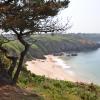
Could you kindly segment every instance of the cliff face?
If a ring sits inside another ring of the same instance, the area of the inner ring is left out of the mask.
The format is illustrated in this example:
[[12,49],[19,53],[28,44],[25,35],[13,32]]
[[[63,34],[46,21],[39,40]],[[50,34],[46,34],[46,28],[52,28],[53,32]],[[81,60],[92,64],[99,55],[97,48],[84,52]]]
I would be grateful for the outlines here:
[[85,34],[87,33],[83,34],[81,33],[76,35],[78,36],[76,37],[80,37],[84,39],[84,38],[90,40],[97,42],[97,43],[100,42],[100,34],[98,33],[89,33]]
[[48,54],[57,53],[64,52],[68,52],[77,51],[75,52],[85,51],[94,50],[100,47],[100,45],[95,42],[88,40],[86,40],[82,38],[77,37],[70,35],[57,35],[53,36],[47,35],[43,35],[40,37],[41,36],[37,37],[38,41],[34,44],[35,46],[36,44],[37,48],[35,48],[31,46],[30,50],[29,51],[31,54],[32,55],[35,57],[39,57],[41,58],[43,54]]
[[[76,37],[72,35],[57,35],[53,36],[49,35],[44,35],[40,36],[34,36],[34,37],[32,36],[29,42],[32,44],[27,55],[27,58],[44,58],[43,55],[46,54],[56,53],[65,52],[70,52],[74,51],[78,52],[83,51],[94,50],[100,47],[100,44],[98,44],[95,42],[88,40],[86,40],[82,38]],[[15,43],[10,42],[12,43],[9,43],[9,46],[7,43],[7,47],[10,47],[12,52],[13,54],[14,52],[15,51],[18,56],[20,52],[23,48],[19,42],[18,44],[18,41],[13,42]],[[33,39],[37,39],[37,40],[34,44]]]
[[85,40],[73,41],[74,42],[70,41],[63,40],[59,41],[54,41],[46,40],[48,41],[41,40],[39,41],[35,44],[39,47],[40,47],[41,50],[45,52],[43,53],[48,53],[46,54],[56,52],[57,53],[58,52],[62,52],[75,51],[79,51],[77,52],[82,51],[96,49],[100,46],[99,45],[93,42],[94,43],[86,41]]

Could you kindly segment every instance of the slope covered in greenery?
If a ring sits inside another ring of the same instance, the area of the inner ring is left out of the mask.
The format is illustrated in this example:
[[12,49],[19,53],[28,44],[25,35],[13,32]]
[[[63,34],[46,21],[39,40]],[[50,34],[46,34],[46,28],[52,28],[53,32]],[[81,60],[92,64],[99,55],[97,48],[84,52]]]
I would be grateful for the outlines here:
[[[17,84],[19,87],[14,87],[15,90],[11,92],[11,91],[8,93],[12,93],[12,92],[16,95],[17,95],[15,100],[17,99],[20,100],[20,99],[27,100],[100,100],[100,87],[93,84],[78,83],[77,81],[76,83],[65,81],[55,80],[46,78],[43,76],[39,76],[32,74],[24,68],[22,70]],[[77,51],[91,50],[95,49],[99,47],[99,45],[94,42],[83,39],[79,38],[81,37],[76,37],[72,35],[53,35],[55,36],[47,35],[42,35],[40,36],[32,36],[31,39],[28,39],[27,37],[27,42],[30,43],[31,46],[29,51],[26,57],[26,60],[30,58],[31,60],[34,56],[35,57],[43,58],[43,55],[46,54],[53,53]],[[20,52],[21,51],[23,50],[23,46],[16,40],[17,41],[12,41],[3,45],[4,46],[7,48],[8,48],[9,54],[12,55],[19,56]],[[30,93],[24,92],[24,91],[19,94],[15,91],[22,91],[18,88],[20,87],[25,89],[29,91],[30,91]],[[9,60],[8,62],[7,59],[4,61],[3,61],[8,67]],[[6,93],[2,92],[2,96],[5,96],[5,94]],[[36,39],[39,41],[34,42],[34,39]],[[9,94],[8,96],[10,97],[13,96]],[[12,91],[13,87],[10,87]],[[35,95],[37,99],[33,99],[35,98]],[[7,100],[11,100],[9,99],[4,99]],[[4,91],[7,92],[7,91],[8,90]],[[25,93],[26,95],[23,94]],[[31,95],[32,94],[34,95]]]
[[[27,55],[27,58],[34,58],[32,57],[39,58],[43,58],[43,55],[46,54],[52,54],[62,52],[70,52],[75,51],[77,52],[84,51],[98,49],[96,48],[100,47],[100,45],[96,43],[89,40],[85,40],[85,38],[77,37],[77,35],[74,35],[66,34],[64,35],[53,35],[55,36],[47,35],[41,35],[31,36],[31,40],[30,37],[28,40],[28,38],[26,39],[29,44],[31,45],[29,51]],[[9,53],[15,54],[14,53],[16,54],[14,55],[19,55],[20,51],[23,50],[23,46],[16,40],[17,41],[12,41],[6,44],[3,45],[7,47],[7,48],[11,48],[9,50],[13,51]]]
[[43,76],[37,76],[33,74],[32,74],[28,71],[25,69],[24,68],[22,72],[21,72],[18,84],[19,86],[24,88],[27,89],[31,90],[33,93],[37,93],[39,95],[43,97],[43,100],[100,100],[100,87],[97,86],[92,84],[78,83],[79,82],[74,83],[66,81],[62,81],[58,80],[48,79]]

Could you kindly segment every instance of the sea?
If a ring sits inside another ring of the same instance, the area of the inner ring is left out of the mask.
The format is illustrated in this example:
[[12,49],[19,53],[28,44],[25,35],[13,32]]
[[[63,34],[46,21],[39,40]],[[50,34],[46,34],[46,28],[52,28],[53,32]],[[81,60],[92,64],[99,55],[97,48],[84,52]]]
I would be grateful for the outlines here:
[[78,54],[77,56],[73,56],[69,57],[65,55],[61,57],[60,57],[64,62],[66,65],[66,67],[64,64],[63,68],[64,68],[66,72],[66,76],[67,74],[69,75],[75,79],[76,79],[77,82],[81,82],[92,83],[100,85],[100,48],[98,49],[93,51],[83,52],[78,53]]

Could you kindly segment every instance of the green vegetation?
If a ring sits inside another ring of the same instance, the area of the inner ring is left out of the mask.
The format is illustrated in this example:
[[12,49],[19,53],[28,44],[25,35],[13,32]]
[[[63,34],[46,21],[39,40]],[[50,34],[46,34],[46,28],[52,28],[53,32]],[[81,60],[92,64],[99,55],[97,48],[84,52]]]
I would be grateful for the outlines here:
[[[63,81],[48,79],[42,76],[38,76],[34,75],[29,72],[24,68],[23,67],[24,59],[26,56],[26,60],[32,59],[33,57],[38,58],[43,58],[43,55],[46,54],[56,53],[63,52],[80,51],[87,50],[96,49],[99,47],[96,43],[83,40],[79,38],[68,35],[67,36],[63,35],[56,35],[53,37],[49,35],[42,35],[42,37],[36,36],[33,38],[32,36],[32,40],[35,39],[39,41],[33,42],[35,41],[27,40],[29,34],[30,35],[33,31],[33,33],[38,32],[48,32],[59,31],[67,29],[69,26],[70,28],[69,23],[66,23],[66,26],[55,27],[56,24],[57,26],[56,20],[53,24],[51,18],[49,19],[50,23],[51,24],[47,24],[48,20],[46,22],[46,18],[56,16],[59,11],[60,8],[67,8],[70,1],[68,0],[61,1],[59,0],[58,1],[54,0],[44,1],[46,0],[36,0],[32,3],[33,2],[29,0],[29,3],[22,0],[23,4],[18,4],[19,0],[3,0],[3,2],[0,2],[0,29],[4,30],[6,32],[10,32],[8,33],[12,36],[16,35],[15,36],[17,40],[13,41],[10,42],[3,45],[0,42],[0,53],[2,54],[0,58],[4,58],[0,60],[0,85],[9,84],[11,85],[11,83],[16,84],[17,80],[18,80],[18,84],[21,87],[27,88],[31,88],[32,92],[37,94],[41,96],[46,100],[99,100],[100,94],[100,88],[91,84],[90,85],[81,83],[74,83]],[[21,100],[30,99],[21,94],[26,94],[18,91],[20,90],[10,92],[14,89],[10,90],[13,86],[12,86],[8,89],[4,89],[8,91],[6,94],[3,90],[3,95],[7,94],[6,95],[7,98],[9,92],[10,96],[14,93],[19,93],[15,99]],[[30,48],[29,49],[29,44],[32,44]],[[20,74],[20,78],[18,79],[19,73]],[[31,96],[30,100],[34,99]],[[12,32],[15,34],[10,34]],[[8,35],[7,38],[9,38],[10,39]],[[11,99],[6,98],[9,100]]]
[[[100,100],[100,87],[93,84],[77,83],[70,82],[66,81],[57,80],[49,79],[43,76],[39,76],[32,74],[24,68],[23,68],[20,75],[17,86],[21,86],[19,87],[27,89],[32,92],[30,93],[36,94],[40,97],[39,100]],[[83,45],[81,45],[83,44],[79,41],[82,40],[82,41],[85,40],[80,38],[72,35],[57,35],[53,36],[49,35],[42,35],[40,39],[40,36],[35,36],[35,39],[36,37],[38,41],[34,43],[32,40],[33,40],[33,36],[32,36],[30,41],[31,45],[31,47],[27,55],[26,60],[33,57],[41,57],[45,54],[58,52],[59,47],[60,48],[59,52],[63,51],[62,46],[63,44],[66,48],[70,48],[70,50],[73,50],[73,44],[75,48],[76,46],[77,48],[77,44],[82,46],[79,47],[79,48],[83,47],[79,50],[82,50],[84,46],[84,48],[87,48],[89,45],[91,49],[91,46],[95,47],[96,44],[95,44],[91,42],[92,45],[90,45],[87,41],[85,45]],[[8,48],[9,52],[14,53],[16,53],[18,56],[21,50],[22,51],[24,47],[17,41],[12,41],[3,45],[4,46],[7,48]],[[6,66],[9,65],[10,61],[6,58],[3,62],[4,62]],[[30,100],[34,100],[32,98],[33,94],[32,97],[30,94]],[[24,99],[27,100],[27,98]],[[71,44],[71,49],[70,47]],[[52,51],[53,50],[55,51]]]
[[100,87],[97,86],[92,84],[78,83],[74,83],[66,81],[55,80],[46,78],[43,76],[37,76],[33,74],[32,74],[24,68],[20,75],[18,85],[21,87],[31,89],[32,92],[37,94],[43,97],[44,99],[45,100],[100,100]]
[[[43,55],[46,54],[56,53],[63,52],[68,52],[75,51],[77,52],[90,50],[97,49],[99,47],[100,47],[99,45],[94,42],[87,40],[85,42],[85,39],[80,37],[76,35],[68,34],[57,35],[51,36],[53,35],[48,35],[44,34],[46,35],[41,35],[31,36],[31,39],[28,40],[27,38],[27,42],[31,44],[29,51],[27,55],[28,60],[29,58],[31,59],[35,57],[36,58],[44,58]],[[12,41],[8,43],[7,43],[3,46],[7,46],[5,47],[10,48],[10,53],[14,54],[15,53],[17,54],[15,55],[20,55],[20,53],[23,49],[24,47],[16,40],[17,41]],[[35,39],[38,41],[34,42],[34,40]]]
[[23,48],[23,44],[22,46],[21,43],[16,40],[17,41],[12,41],[4,44],[3,46],[13,51],[18,54],[19,54],[22,49],[23,51],[24,46]]
[[[16,39],[24,46],[23,50],[19,53],[19,57],[15,57],[15,55],[13,54],[9,56],[11,57],[8,57],[7,53],[7,50],[3,50],[6,49],[2,47],[2,50],[3,52],[6,51],[6,57],[13,60],[11,61],[13,62],[8,72],[10,75],[11,76],[12,76],[14,69],[14,68],[16,64],[16,58],[18,61],[17,69],[12,79],[14,85],[15,84],[16,84],[21,70],[23,66],[24,61],[27,53],[28,53],[29,49],[30,43],[27,42],[26,38],[31,35],[34,34],[38,34],[38,32],[46,32],[44,33],[57,31],[63,31],[70,28],[69,21],[66,21],[66,23],[63,27],[62,25],[58,27],[57,21],[59,20],[52,21],[53,17],[57,15],[59,11],[63,8],[67,8],[70,1],[68,0],[60,1],[56,1],[46,0],[48,1],[42,0],[42,1],[40,0],[36,1],[38,0],[33,1],[27,0],[29,1],[23,0],[19,3],[19,0],[5,0],[2,2],[0,2],[0,28],[3,32],[2,31],[2,36],[5,35],[5,31],[6,33],[8,32],[10,36],[4,37],[5,38],[8,40]],[[11,47],[13,48],[12,45]],[[49,17],[49,21],[48,19]]]

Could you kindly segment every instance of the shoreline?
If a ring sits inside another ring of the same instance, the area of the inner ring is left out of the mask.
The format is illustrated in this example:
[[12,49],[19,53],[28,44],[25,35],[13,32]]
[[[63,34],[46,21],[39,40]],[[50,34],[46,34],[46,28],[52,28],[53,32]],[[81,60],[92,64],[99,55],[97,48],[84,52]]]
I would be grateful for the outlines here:
[[80,82],[78,78],[76,77],[74,72],[72,72],[70,68],[72,67],[68,66],[66,66],[68,65],[64,63],[64,61],[57,56],[49,55],[44,56],[47,58],[45,60],[41,59],[31,60],[33,61],[27,61],[26,63],[27,67],[26,65],[27,70],[31,71],[31,73],[33,73],[37,75],[45,76],[45,77],[58,80],[62,80],[76,82]]

